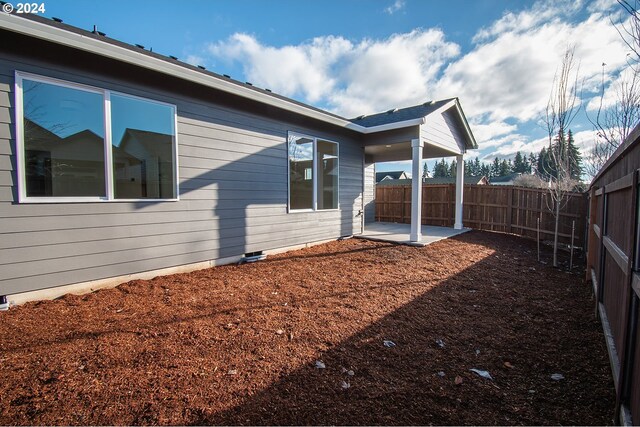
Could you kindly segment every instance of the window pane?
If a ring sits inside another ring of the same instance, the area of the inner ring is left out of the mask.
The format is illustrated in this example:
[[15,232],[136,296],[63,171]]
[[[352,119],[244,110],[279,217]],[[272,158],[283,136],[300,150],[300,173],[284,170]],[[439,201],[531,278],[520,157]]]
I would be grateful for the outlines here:
[[167,199],[175,198],[174,155],[175,134],[174,123],[174,108],[169,106],[133,98],[111,94],[112,148],[115,198],[122,199],[138,198]]
[[99,94],[25,79],[23,83],[23,105],[26,195],[30,197],[64,197],[85,196],[106,197],[104,153],[104,110],[103,96]]
[[318,140],[317,143],[318,158],[317,189],[317,195],[318,199],[317,204],[317,209],[338,209],[338,144],[326,141]]
[[290,209],[313,209],[313,141],[307,138],[290,135],[288,143],[289,158],[290,188]]

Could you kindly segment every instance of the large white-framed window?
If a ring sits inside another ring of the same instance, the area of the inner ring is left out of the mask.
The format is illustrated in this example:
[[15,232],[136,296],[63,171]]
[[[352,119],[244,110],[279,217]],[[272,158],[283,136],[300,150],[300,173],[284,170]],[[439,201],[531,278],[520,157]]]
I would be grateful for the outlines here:
[[325,210],[339,209],[339,143],[294,132],[289,132],[287,140],[288,152],[288,174],[289,182],[288,207],[290,212]]
[[24,72],[15,71],[16,143],[17,150],[19,203],[97,202],[110,201],[178,201],[177,113],[175,105],[108,90]]

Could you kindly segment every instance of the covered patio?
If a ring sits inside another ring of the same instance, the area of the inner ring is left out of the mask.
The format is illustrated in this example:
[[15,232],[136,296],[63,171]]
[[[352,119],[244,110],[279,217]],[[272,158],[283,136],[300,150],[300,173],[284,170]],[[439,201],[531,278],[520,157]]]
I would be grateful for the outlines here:
[[421,240],[417,242],[411,240],[411,225],[407,224],[380,222],[375,222],[367,224],[364,233],[355,237],[367,240],[395,243],[418,247],[422,247],[440,240],[455,236],[471,230],[467,228],[457,229],[448,227],[444,227],[425,225],[421,225]]
[[[361,237],[387,236],[388,240],[419,246],[433,242],[430,233],[434,233],[433,238],[437,239],[443,232],[436,229],[463,231],[464,155],[468,149],[477,149],[477,144],[457,98],[452,98],[439,101],[430,101],[420,105],[401,109],[395,109],[372,115],[361,116],[351,121],[368,129],[364,143],[365,159],[365,175],[364,222]],[[453,230],[443,227],[431,227],[422,225],[422,191],[421,166],[422,160],[456,156],[456,189],[455,218]],[[382,162],[412,160],[412,177],[411,222],[407,236],[405,224],[383,225],[374,222],[375,212],[375,164]],[[395,236],[392,240],[389,236]]]

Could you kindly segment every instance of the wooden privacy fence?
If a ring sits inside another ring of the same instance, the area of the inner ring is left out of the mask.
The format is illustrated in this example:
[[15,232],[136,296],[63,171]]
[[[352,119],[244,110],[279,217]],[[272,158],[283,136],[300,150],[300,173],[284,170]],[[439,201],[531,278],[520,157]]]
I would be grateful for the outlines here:
[[596,298],[596,314],[600,316],[608,348],[616,392],[616,416],[614,421],[630,425],[640,425],[640,331],[639,316],[640,294],[640,236],[639,225],[640,211],[638,201],[640,187],[640,127],[637,127],[595,178],[590,188],[587,266],[587,278],[591,280]]
[[[553,240],[555,219],[547,204],[552,205],[547,190],[509,186],[465,185],[463,196],[463,223],[466,227],[512,233],[535,239],[537,235],[538,218],[540,222],[540,240]],[[442,184],[438,185],[422,185],[422,224],[431,225],[452,227],[454,223],[455,209],[455,184]],[[376,211],[375,220],[385,222],[411,223],[411,185],[400,186],[377,186],[375,203]],[[572,225],[575,220],[575,246],[583,247],[585,240],[587,205],[587,196],[582,193],[569,193],[567,201],[560,214],[559,241],[568,245],[571,239]]]

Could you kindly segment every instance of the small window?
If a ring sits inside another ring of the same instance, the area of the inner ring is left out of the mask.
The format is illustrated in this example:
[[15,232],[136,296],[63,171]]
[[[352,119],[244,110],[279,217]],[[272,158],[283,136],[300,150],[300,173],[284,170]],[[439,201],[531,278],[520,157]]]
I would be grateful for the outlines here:
[[313,209],[313,181],[312,176],[314,139],[292,135],[289,136],[289,162],[290,198],[289,196],[290,209],[294,210],[301,209]]
[[338,143],[290,133],[288,139],[289,175],[289,210],[319,210],[338,209],[339,177],[339,164]]
[[317,190],[318,197],[317,204],[318,209],[338,209],[338,144],[327,141],[317,140],[318,169]]
[[175,142],[173,123],[173,108],[165,105],[119,95],[111,95],[112,150],[114,185],[114,198],[119,199],[139,199],[148,198],[153,199],[176,198],[173,173],[173,149]]
[[16,72],[17,141],[19,164],[19,187],[20,201],[50,202],[71,201],[97,201],[123,199],[177,199],[177,147],[175,123],[176,112],[175,106],[58,80]]

